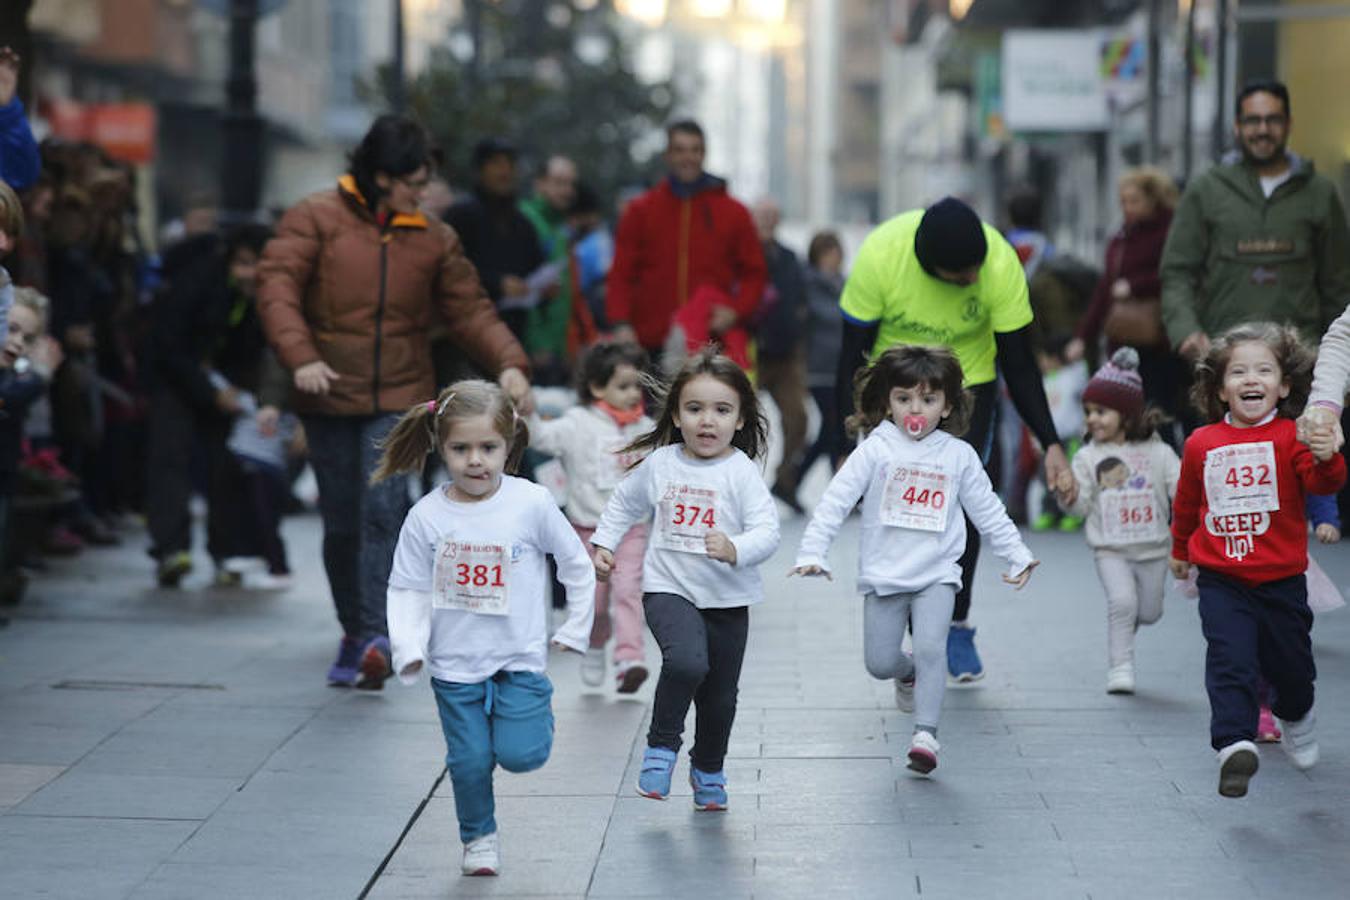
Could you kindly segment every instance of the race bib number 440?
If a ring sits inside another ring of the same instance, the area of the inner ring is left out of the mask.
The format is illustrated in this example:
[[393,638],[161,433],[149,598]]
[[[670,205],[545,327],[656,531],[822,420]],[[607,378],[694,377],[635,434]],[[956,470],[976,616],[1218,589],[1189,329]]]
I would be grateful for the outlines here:
[[679,552],[706,554],[706,535],[717,528],[717,492],[712,489],[680,484],[671,484],[666,486],[659,504],[655,538],[658,547]]
[[882,523],[889,526],[942,533],[946,528],[951,497],[950,480],[944,468],[935,465],[907,464],[897,467],[888,474],[882,498],[880,517]]
[[460,542],[446,537],[438,546],[435,563],[433,590],[433,608],[454,609],[485,615],[506,616],[509,612],[510,548],[500,544]]
[[1273,442],[1266,441],[1223,446],[1207,451],[1204,468],[1205,491],[1210,512],[1215,515],[1225,515],[1254,512],[1270,512],[1280,509],[1279,494]]

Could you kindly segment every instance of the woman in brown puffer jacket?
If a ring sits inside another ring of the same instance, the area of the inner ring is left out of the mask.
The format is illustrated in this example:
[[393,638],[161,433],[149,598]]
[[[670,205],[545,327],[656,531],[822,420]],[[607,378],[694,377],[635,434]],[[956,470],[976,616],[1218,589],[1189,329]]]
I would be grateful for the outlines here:
[[352,155],[350,170],[334,188],[304,198],[282,218],[261,262],[258,307],[267,335],[282,363],[292,372],[320,494],[324,563],[344,637],[328,676],[330,684],[379,690],[390,671],[385,606],[386,585],[396,540],[409,505],[406,485],[400,478],[369,485],[380,443],[399,416],[413,404],[434,398],[435,388],[428,336],[436,308],[455,343],[479,366],[497,375],[501,385],[518,403],[528,403],[527,356],[490,303],[453,230],[417,210],[432,168],[432,148],[423,127],[406,117],[388,115],[378,118]]

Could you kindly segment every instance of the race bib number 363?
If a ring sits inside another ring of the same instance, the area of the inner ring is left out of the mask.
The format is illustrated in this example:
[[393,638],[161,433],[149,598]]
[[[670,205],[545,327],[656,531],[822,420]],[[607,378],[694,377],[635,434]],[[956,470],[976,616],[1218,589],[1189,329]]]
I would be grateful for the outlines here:
[[883,493],[880,516],[882,523],[889,526],[942,533],[946,527],[951,498],[950,479],[942,466],[915,464],[904,464],[889,472]]
[[1204,468],[1204,484],[1210,512],[1216,515],[1277,511],[1280,507],[1273,441],[1227,445],[1207,451]]
[[662,494],[662,498],[658,506],[658,517],[655,537],[658,547],[679,552],[706,554],[706,534],[718,528],[717,492],[712,489],[680,484],[668,484]]
[[508,548],[500,544],[463,542],[447,538],[439,544],[436,555],[433,589],[433,608],[454,609],[486,615],[506,616],[509,612],[510,553]]
[[1166,524],[1155,508],[1155,496],[1153,490],[1130,490],[1118,489],[1104,491],[1101,495],[1102,523],[1105,539],[1112,544],[1127,544],[1154,540],[1166,532]]

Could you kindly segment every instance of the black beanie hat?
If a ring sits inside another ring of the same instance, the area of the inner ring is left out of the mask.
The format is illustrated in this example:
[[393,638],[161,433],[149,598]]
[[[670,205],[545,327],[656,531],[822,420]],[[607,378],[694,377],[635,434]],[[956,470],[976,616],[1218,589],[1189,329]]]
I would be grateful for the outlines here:
[[926,272],[935,277],[937,268],[953,272],[965,270],[983,263],[988,249],[982,221],[972,208],[958,199],[948,196],[926,209],[915,234],[915,252],[918,260]]

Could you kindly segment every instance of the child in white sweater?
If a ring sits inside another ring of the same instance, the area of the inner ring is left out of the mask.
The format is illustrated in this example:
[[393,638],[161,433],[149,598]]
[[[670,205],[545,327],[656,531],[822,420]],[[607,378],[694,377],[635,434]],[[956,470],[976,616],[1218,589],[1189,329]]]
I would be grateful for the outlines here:
[[1086,517],[1086,534],[1107,599],[1108,653],[1107,693],[1130,694],[1135,690],[1134,639],[1139,626],[1156,623],[1162,614],[1167,561],[1171,547],[1170,514],[1181,464],[1174,450],[1155,431],[1164,420],[1163,414],[1145,404],[1136,350],[1122,346],[1092,378],[1083,394],[1088,441],[1073,458],[1073,471],[1077,486],[1076,498],[1071,504],[1059,490],[1060,504],[1068,514]]
[[[844,520],[863,498],[858,585],[864,596],[864,648],[866,669],[876,678],[894,678],[897,707],[915,714],[908,768],[926,775],[937,766],[937,731],[946,679],[946,643],[956,592],[961,584],[960,559],[966,544],[966,516],[1011,566],[1003,581],[1021,589],[1037,564],[999,500],[973,447],[955,436],[964,431],[971,411],[970,395],[962,391],[963,373],[954,355],[943,347],[895,346],[883,353],[857,380],[856,408],[849,425],[869,433],[833,478],[804,533],[792,574],[830,576],[827,551]],[[907,624],[913,634],[913,661],[901,649]]]
[[[642,455],[621,450],[655,425],[643,410],[641,376],[646,354],[632,343],[601,343],[588,350],[581,364],[578,391],[581,403],[554,420],[530,419],[532,447],[559,458],[567,477],[565,512],[581,540],[588,545],[611,493]],[[588,650],[579,670],[584,684],[595,688],[603,683],[606,669],[605,646],[613,633],[617,692],[625,695],[636,692],[649,675],[644,662],[644,623],[642,609],[642,561],[648,538],[648,525],[644,522],[634,525],[620,540],[614,551],[617,563],[612,579],[597,584],[594,621]]]

